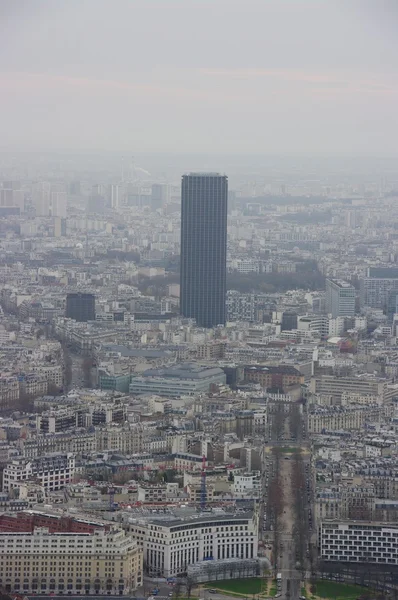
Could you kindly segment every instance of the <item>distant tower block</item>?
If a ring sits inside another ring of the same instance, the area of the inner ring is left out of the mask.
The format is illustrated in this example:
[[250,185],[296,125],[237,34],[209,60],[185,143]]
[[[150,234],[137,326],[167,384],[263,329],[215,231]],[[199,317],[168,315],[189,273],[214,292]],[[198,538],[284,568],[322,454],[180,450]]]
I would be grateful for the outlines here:
[[200,327],[210,328],[225,323],[226,317],[226,265],[227,231],[228,181],[226,176],[215,173],[191,173],[182,177],[181,218],[181,252],[180,283],[181,287],[180,300],[181,314],[186,317],[194,318]]
[[75,293],[71,293],[67,295],[66,302],[66,312],[65,316],[80,322],[85,322],[95,320],[95,297],[93,294]]

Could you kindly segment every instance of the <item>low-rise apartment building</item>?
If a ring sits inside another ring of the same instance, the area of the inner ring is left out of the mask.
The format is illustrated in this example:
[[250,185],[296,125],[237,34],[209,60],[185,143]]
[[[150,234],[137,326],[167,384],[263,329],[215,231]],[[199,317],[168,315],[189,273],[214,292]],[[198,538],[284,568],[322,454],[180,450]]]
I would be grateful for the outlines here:
[[392,565],[398,565],[398,526],[375,523],[367,521],[347,521],[343,522],[329,521],[322,521],[319,528],[319,551],[321,560],[329,561],[367,563],[374,563]]
[[20,392],[28,396],[34,397],[47,394],[48,390],[48,385],[49,381],[45,375],[37,373],[30,373],[25,375],[21,376],[19,384],[20,386]]
[[36,417],[36,426],[38,431],[45,434],[51,434],[68,430],[77,426],[77,411],[70,408],[66,408],[62,409],[58,408],[55,410],[46,411]]
[[323,407],[317,406],[308,413],[308,433],[321,433],[325,431],[354,430],[362,429],[366,421],[379,421],[381,412],[380,406],[376,405],[360,405],[356,406],[348,406],[344,407],[340,406]]
[[26,458],[17,458],[8,463],[3,472],[3,491],[9,492],[14,487],[18,486],[21,482],[34,479],[47,491],[58,491],[73,480],[75,472],[75,457],[71,452],[64,454],[54,454],[35,458],[30,460]]
[[95,452],[97,449],[97,441],[96,432],[90,432],[84,430],[68,433],[63,433],[45,434],[21,441],[21,445],[24,457],[29,458],[34,458],[53,453],[60,453],[71,452],[78,455],[85,453]]
[[239,498],[257,498],[260,496],[261,488],[261,478],[259,472],[253,472],[255,473],[235,474],[234,476],[233,487],[233,491],[234,497]]
[[283,390],[293,385],[302,384],[304,383],[304,377],[295,367],[284,365],[277,366],[257,365],[250,365],[244,367],[244,378],[246,382],[258,383],[263,387],[267,389],[275,388],[276,389]]
[[341,514],[341,493],[339,489],[323,489],[316,492],[314,504],[315,518],[316,523],[326,519],[333,519],[340,518]]
[[361,396],[375,396],[382,397],[384,403],[390,401],[396,393],[391,385],[392,379],[381,378],[366,374],[360,375],[347,376],[321,375],[311,378],[310,391],[313,393],[321,394],[341,400],[343,394],[357,394]]
[[[174,468],[179,471],[189,471],[202,470],[203,464],[203,457],[195,454],[187,453],[177,453],[173,455],[174,463]],[[209,465],[206,458],[205,460],[205,466]]]
[[48,366],[38,364],[40,365],[32,365],[31,368],[32,372],[36,373],[43,376],[47,379],[48,383],[53,383],[57,388],[61,389],[63,386],[63,369],[62,365],[52,365]]
[[18,402],[19,396],[19,383],[16,376],[8,376],[4,375],[0,377],[0,410],[7,410],[15,408],[15,404]]
[[163,483],[139,483],[137,490],[138,494],[137,498],[139,502],[146,503],[158,503],[165,502],[167,498],[167,484]]
[[126,423],[122,425],[110,425],[97,427],[95,435],[96,437],[97,450],[99,451],[112,449],[129,455],[141,453],[143,450],[143,426],[141,423],[133,424]]
[[[189,501],[198,505],[202,502],[203,494],[203,488],[201,482],[195,482],[193,481],[188,483],[186,487],[186,491],[189,497]],[[215,493],[215,486],[207,481],[206,482],[206,492],[205,499],[207,503],[213,502],[215,498],[214,491]]]
[[24,595],[31,594],[96,594],[129,595],[142,583],[142,551],[134,540],[122,530],[115,528],[108,531],[98,529],[90,533],[50,533],[49,528],[41,527],[31,532],[14,532],[0,533],[0,577],[3,589],[7,592],[18,592]]

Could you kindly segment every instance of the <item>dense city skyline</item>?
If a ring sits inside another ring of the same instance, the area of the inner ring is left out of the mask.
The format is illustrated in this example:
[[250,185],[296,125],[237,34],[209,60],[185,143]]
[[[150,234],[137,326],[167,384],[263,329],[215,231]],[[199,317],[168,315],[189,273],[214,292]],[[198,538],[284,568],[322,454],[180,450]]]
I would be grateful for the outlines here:
[[154,600],[398,600],[398,129],[398,3],[393,0],[0,0],[0,600],[84,598]]
[[[398,589],[398,556],[392,540],[397,537],[396,434],[398,309],[397,168],[390,161],[267,160],[229,161],[234,180],[213,172],[182,174],[180,166],[193,160],[186,156],[170,163],[161,157],[32,154],[0,154],[0,435],[0,464],[3,468],[0,537],[0,574],[6,594],[74,594],[175,597],[200,594],[199,582],[236,590],[249,582],[223,581],[227,577],[256,579],[255,589],[289,600],[307,598],[338,570],[342,586],[353,581],[383,592],[388,584]],[[185,291],[197,313],[186,313]]]

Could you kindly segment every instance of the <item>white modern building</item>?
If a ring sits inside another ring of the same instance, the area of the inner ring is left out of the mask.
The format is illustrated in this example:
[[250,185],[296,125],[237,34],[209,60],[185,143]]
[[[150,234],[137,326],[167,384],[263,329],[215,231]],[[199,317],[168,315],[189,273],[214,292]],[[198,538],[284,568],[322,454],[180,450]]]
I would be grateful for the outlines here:
[[23,458],[17,458],[8,463],[3,472],[3,491],[9,492],[14,487],[18,486],[21,482],[34,479],[47,491],[57,491],[63,488],[67,484],[72,482],[75,472],[75,458],[73,454],[69,453],[63,454],[52,454],[31,459]]
[[261,480],[260,473],[258,470],[257,472],[241,474],[234,474],[234,478],[233,489],[234,497],[239,498],[258,498],[260,494],[261,488]]
[[170,397],[189,396],[209,392],[212,385],[222,385],[226,383],[226,376],[223,370],[217,367],[199,365],[194,363],[184,363],[162,369],[150,369],[146,371],[140,376],[132,377],[129,389],[131,394],[156,394],[160,396],[172,396]]
[[257,558],[258,540],[258,525],[257,518],[250,513],[245,514],[199,515],[184,519],[166,520],[153,520],[143,523],[129,524],[129,531],[142,543],[144,551],[144,564],[149,575],[154,576],[171,577],[186,572],[188,566],[205,560],[217,561],[234,558],[247,559]]
[[346,281],[337,279],[326,279],[326,313],[331,314],[333,319],[339,317],[353,317],[355,314],[355,303],[356,291],[354,287]]
[[398,526],[386,525],[380,523],[357,521],[338,522],[334,521],[324,521],[320,523],[319,534],[319,550],[321,559],[326,561],[378,563],[393,565],[398,565]]

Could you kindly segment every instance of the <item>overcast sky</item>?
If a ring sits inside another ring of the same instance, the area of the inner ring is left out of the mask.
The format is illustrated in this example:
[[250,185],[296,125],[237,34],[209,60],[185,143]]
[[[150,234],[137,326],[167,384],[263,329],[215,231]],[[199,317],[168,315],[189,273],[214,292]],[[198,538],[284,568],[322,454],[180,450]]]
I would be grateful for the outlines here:
[[398,0],[0,0],[0,149],[53,149],[155,152],[265,153],[398,155]]

